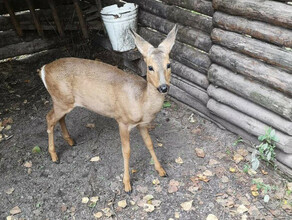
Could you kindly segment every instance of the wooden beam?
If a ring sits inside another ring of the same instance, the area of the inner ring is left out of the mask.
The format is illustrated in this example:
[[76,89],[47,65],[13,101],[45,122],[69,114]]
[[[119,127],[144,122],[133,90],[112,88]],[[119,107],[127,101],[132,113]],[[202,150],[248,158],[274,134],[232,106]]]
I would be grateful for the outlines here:
[[64,37],[65,35],[63,28],[60,21],[56,7],[55,2],[54,0],[48,0],[49,5],[52,11],[53,16],[54,20],[55,23],[59,34],[60,34],[61,37]]
[[82,10],[81,9],[79,5],[79,0],[73,0],[73,1],[75,8],[80,24],[83,35],[85,39],[88,39],[89,37],[87,28],[85,20],[83,16]]
[[22,29],[20,27],[18,20],[17,20],[14,12],[9,2],[9,0],[4,0],[4,3],[7,10],[9,14],[14,27],[18,35],[22,37],[23,35]]
[[38,16],[35,12],[35,9],[31,1],[32,0],[26,0],[27,3],[32,17],[34,22],[34,24],[36,28],[39,35],[39,36],[44,37],[44,33],[40,22]]

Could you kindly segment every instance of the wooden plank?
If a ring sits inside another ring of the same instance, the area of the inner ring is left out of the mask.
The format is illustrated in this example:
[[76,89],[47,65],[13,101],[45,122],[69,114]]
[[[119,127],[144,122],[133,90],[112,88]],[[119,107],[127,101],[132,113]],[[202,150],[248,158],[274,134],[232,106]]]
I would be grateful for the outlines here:
[[270,64],[286,69],[290,73],[292,73],[292,51],[287,50],[274,45],[270,44],[239,34],[227,31],[221,29],[215,28],[211,34],[211,38],[213,42],[219,44],[228,48],[242,53],[250,56],[264,61]]
[[209,97],[206,91],[206,90],[203,89],[189,82],[174,74],[172,74],[171,83],[177,87],[191,95],[193,97],[194,97],[203,104],[205,104],[206,105],[209,99]]
[[214,25],[221,28],[226,30],[235,32],[249,35],[255,38],[275,44],[281,46],[292,47],[292,30],[291,30],[273,25],[268,24],[260,21],[249,20],[245,18],[240,17],[226,14],[218,11],[214,14],[213,19]]
[[83,16],[82,10],[81,9],[79,5],[79,0],[72,0],[75,7],[76,12],[79,20],[80,25],[84,38],[87,39],[89,38],[88,32],[85,20]]
[[292,96],[292,75],[282,70],[266,64],[260,61],[222,47],[217,45],[213,45],[209,53],[212,61],[233,71],[239,73],[257,80],[262,82],[291,96]]
[[205,89],[208,87],[209,83],[208,79],[206,75],[199,72],[191,68],[190,68],[175,60],[171,60],[171,69],[172,73],[173,73],[195,84]]
[[[231,123],[243,129],[249,133],[253,134],[255,136],[259,136],[263,134],[265,134],[265,132],[268,127],[269,126],[257,120],[238,111],[237,111],[230,107],[226,105],[221,104],[213,99],[210,99],[208,102],[207,107],[210,111],[218,116]],[[276,143],[276,146],[280,149],[286,153],[292,153],[292,137],[285,134],[281,132],[276,130],[276,134],[279,138],[279,142]]]
[[4,0],[4,4],[10,16],[11,20],[12,23],[18,35],[22,37],[23,35],[22,29],[20,27],[18,20],[17,20],[14,12],[8,0]]
[[30,13],[34,22],[34,24],[36,28],[39,35],[39,36],[43,37],[44,35],[44,33],[41,25],[37,14],[36,15],[35,9],[31,1],[32,0],[26,0],[27,3],[30,11]]
[[237,94],[258,104],[292,121],[292,99],[279,92],[269,88],[261,84],[247,79],[240,75],[234,73],[222,67],[215,64],[212,64],[209,70],[208,75],[209,80],[214,84],[222,87]]
[[[203,32],[192,28],[180,25],[178,25],[178,30],[177,39],[182,42],[198,48],[207,52],[208,52],[212,45],[212,41],[211,40],[210,35]],[[147,12],[140,9],[139,14],[139,23],[142,25],[147,26],[153,29],[155,29],[165,34],[169,33],[169,32],[173,27],[176,24],[160,17]]]
[[276,128],[281,131],[289,135],[292,135],[292,122],[287,120],[271,111],[235,94],[228,91],[222,88],[217,88],[213,85],[211,84],[208,88],[207,92],[209,96],[223,104],[227,105],[234,109],[244,113],[272,127]]
[[164,2],[168,4],[179,6],[187,9],[202,13],[203,14],[207,15],[212,16],[214,12],[212,4],[212,2],[205,0],[178,0],[180,1],[174,0],[161,0]]
[[215,10],[226,12],[226,13],[249,18],[262,21],[269,23],[287,28],[292,28],[292,5],[285,4],[278,2],[267,0],[213,0],[213,6]]
[[138,4],[140,8],[151,13],[162,17],[173,22],[179,23],[193,28],[201,30],[205,32],[210,33],[212,29],[212,18],[207,16],[206,16],[186,10],[183,9],[175,6],[170,6],[161,2],[154,0],[145,0],[141,1],[137,0],[131,0],[128,2],[132,2]]
[[6,31],[0,32],[0,40],[1,38],[0,44],[0,48],[3,47],[8,46],[6,45],[16,44],[20,43],[24,41],[30,41],[36,38],[36,37],[35,33],[27,32],[25,32],[25,37],[20,37],[16,34],[14,30],[10,30]]
[[277,148],[275,152],[276,154],[276,158],[277,160],[290,168],[290,173],[292,179],[292,154],[288,154],[278,149]]
[[54,0],[48,0],[49,5],[52,11],[52,13],[54,20],[55,23],[59,34],[62,37],[66,36],[65,35],[63,28],[60,21],[56,7],[55,2]]
[[[195,49],[195,48],[186,45],[176,41],[175,45],[174,46],[170,55],[171,57],[172,58],[182,63],[187,66],[200,72],[206,74],[208,70],[211,63],[209,56],[207,54]],[[158,32],[155,32],[150,30],[146,28],[140,28],[140,33],[142,37],[151,43],[155,46],[158,46],[166,36]]]

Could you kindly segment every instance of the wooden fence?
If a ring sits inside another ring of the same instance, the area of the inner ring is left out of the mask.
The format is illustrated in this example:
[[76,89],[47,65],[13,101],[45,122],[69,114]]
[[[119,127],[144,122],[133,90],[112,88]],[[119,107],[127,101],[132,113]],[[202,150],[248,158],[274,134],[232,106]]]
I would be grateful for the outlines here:
[[280,140],[277,146],[279,150],[277,159],[292,169],[292,19],[292,6],[285,1],[255,0],[183,0],[179,1],[173,0],[164,0],[160,1],[152,0],[128,0],[139,5],[139,14],[140,34],[147,40],[156,46],[165,36],[176,22],[179,26],[177,41],[171,53],[171,57],[173,61],[172,70],[173,75],[170,95],[193,108],[206,117],[247,139],[257,143],[257,136],[264,134],[267,127],[273,127]]

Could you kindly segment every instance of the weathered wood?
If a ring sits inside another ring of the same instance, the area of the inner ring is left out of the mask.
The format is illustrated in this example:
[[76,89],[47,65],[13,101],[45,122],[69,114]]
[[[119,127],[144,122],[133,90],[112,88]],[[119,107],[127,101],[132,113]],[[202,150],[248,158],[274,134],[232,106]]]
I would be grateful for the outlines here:
[[260,21],[249,20],[245,18],[226,14],[218,11],[214,13],[213,19],[214,25],[221,28],[226,30],[235,32],[249,35],[255,38],[275,44],[281,46],[292,47],[292,30],[265,23]]
[[79,0],[72,0],[74,4],[75,9],[79,20],[80,25],[84,38],[87,39],[89,38],[88,32],[85,20],[83,16],[82,10],[81,9],[79,5]]
[[64,37],[65,34],[59,18],[55,3],[55,1],[53,0],[48,0],[49,5],[52,11],[52,13],[54,20],[55,23],[59,34],[60,34],[61,37]]
[[[207,54],[204,53],[190,46],[181,43],[176,41],[176,42],[174,46],[170,55],[172,58],[182,63],[187,66],[196,70],[203,73],[207,73],[208,70],[211,63],[210,59]],[[155,32],[150,30],[146,28],[140,28],[140,35],[155,46],[159,46],[158,45],[166,36],[158,32]]]
[[213,42],[219,44],[228,48],[242,53],[264,61],[270,64],[276,65],[289,71],[289,73],[292,73],[292,51],[287,50],[271,44],[267,43],[239,34],[215,28],[211,34],[211,38]]
[[207,16],[202,15],[197,13],[193,13],[190,11],[179,8],[175,6],[170,6],[161,2],[154,0],[142,0],[144,1],[136,0],[129,0],[129,2],[132,2],[138,4],[140,8],[144,10],[154,14],[160,16],[173,22],[177,22],[187,26],[204,31],[208,33],[210,33],[212,29],[212,18]]
[[39,36],[43,37],[44,35],[44,33],[41,25],[37,14],[36,15],[35,9],[31,1],[32,0],[26,0],[27,3],[30,11],[30,13],[32,17],[34,24],[39,35]]
[[4,3],[7,10],[10,16],[11,20],[12,23],[18,35],[22,37],[23,35],[22,29],[20,27],[18,20],[17,20],[14,12],[8,0],[4,0]]
[[292,5],[285,4],[278,2],[267,0],[213,0],[213,6],[216,10],[223,11],[229,14],[232,14],[238,16],[243,16],[249,18],[266,22],[287,28],[292,28]]
[[27,54],[33,53],[47,49],[49,49],[57,45],[56,40],[56,39],[45,40],[41,39],[35,39],[35,40],[28,42],[23,42],[16,44],[9,45],[4,47],[0,48],[0,59],[3,59],[17,56]]
[[[207,52],[208,52],[212,45],[212,41],[211,40],[210,35],[198,30],[188,27],[180,25],[178,25],[178,29],[177,40],[190,45],[198,48]],[[150,27],[150,28],[155,29],[165,34],[169,33],[169,32],[173,27],[176,24],[160,17],[147,12],[140,9],[139,14],[139,23],[142,25]]]
[[212,5],[212,2],[204,0],[178,0],[180,1],[174,0],[161,0],[164,2],[168,4],[179,6],[187,9],[202,13],[207,15],[212,16],[214,12]]
[[292,122],[285,119],[271,111],[268,110],[248,100],[241,97],[222,88],[216,88],[212,84],[208,87],[207,91],[209,96],[220,102],[248,115],[269,125],[289,135],[292,135]]
[[207,89],[209,82],[207,76],[193,69],[188,67],[177,61],[173,60],[171,60],[171,69],[172,73],[173,73],[203,88]]
[[172,74],[171,83],[177,87],[191,95],[193,97],[194,97],[202,103],[206,105],[209,99],[209,97],[206,91],[206,90],[203,89],[189,82],[174,74]]
[[235,72],[240,73],[244,75],[265,83],[268,85],[292,96],[292,75],[282,70],[266,64],[260,61],[241,54],[227,49],[217,45],[213,45],[209,53],[212,61],[225,67]]
[[35,33],[27,32],[25,32],[25,36],[24,37],[20,37],[16,34],[14,30],[10,30],[6,31],[0,32],[0,40],[1,38],[0,44],[0,48],[8,45],[15,44],[25,41],[30,41],[36,38],[36,37]]
[[[278,149],[277,148],[275,152],[276,154],[276,159],[287,166],[292,169],[292,154],[288,154]],[[292,170],[291,172],[291,177],[292,175]]]
[[[221,104],[213,99],[210,99],[208,102],[207,107],[210,111],[218,116],[231,123],[243,129],[249,133],[253,134],[255,136],[259,136],[265,133],[266,130],[269,126],[257,120],[238,111],[237,111],[230,107],[226,105]],[[285,134],[281,132],[276,130],[276,134],[279,138],[279,142],[275,144],[277,147],[286,153],[292,153],[292,137]]]
[[209,80],[214,84],[220,86],[229,90],[239,95],[263,106],[268,109],[292,121],[292,99],[277,91],[271,89],[259,83],[252,81],[248,80],[242,76],[234,73],[222,67],[215,64],[212,64],[209,70],[208,75]]

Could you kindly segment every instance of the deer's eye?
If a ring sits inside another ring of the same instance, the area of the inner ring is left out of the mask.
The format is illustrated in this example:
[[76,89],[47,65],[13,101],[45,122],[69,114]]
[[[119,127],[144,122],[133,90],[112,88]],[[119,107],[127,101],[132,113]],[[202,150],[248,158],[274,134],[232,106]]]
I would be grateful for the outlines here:
[[167,65],[168,70],[171,66],[171,64],[169,62]]
[[154,71],[154,70],[152,66],[148,66],[149,71]]

